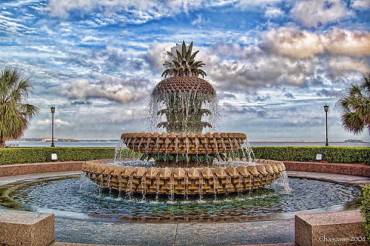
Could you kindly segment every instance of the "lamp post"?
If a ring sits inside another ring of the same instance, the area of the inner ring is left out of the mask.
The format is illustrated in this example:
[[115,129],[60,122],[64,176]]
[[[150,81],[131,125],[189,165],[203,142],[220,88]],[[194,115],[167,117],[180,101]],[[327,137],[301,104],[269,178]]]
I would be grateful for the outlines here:
[[326,139],[325,146],[329,146],[328,139],[328,113],[329,107],[328,105],[324,105],[325,117],[325,123],[326,135]]
[[50,109],[52,114],[52,136],[51,143],[51,147],[55,147],[54,140],[54,120],[55,108],[53,105]]

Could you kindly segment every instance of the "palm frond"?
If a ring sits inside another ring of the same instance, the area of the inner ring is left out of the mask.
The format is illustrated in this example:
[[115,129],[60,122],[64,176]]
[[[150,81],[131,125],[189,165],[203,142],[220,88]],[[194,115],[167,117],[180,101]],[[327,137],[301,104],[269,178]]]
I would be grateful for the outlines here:
[[364,81],[360,86],[356,85],[352,85],[347,94],[339,100],[339,103],[342,108],[343,112],[341,119],[344,128],[356,134],[360,133],[366,128],[370,129],[370,95],[367,90],[370,88],[370,79],[365,77],[364,76]]
[[183,41],[182,44],[182,51],[181,49],[182,53],[180,53],[184,56],[186,56],[186,50],[187,52],[185,41]]
[[189,60],[190,60],[191,55],[192,51],[193,43],[192,41],[189,46],[188,50],[186,54],[186,59]]
[[194,60],[196,55],[200,52],[198,51],[200,50],[196,51],[190,56],[190,60]]
[[184,40],[181,45],[181,50],[176,49],[175,53],[167,52],[169,58],[170,56],[170,61],[165,61],[163,65],[167,69],[161,75],[165,77],[170,76],[201,76],[203,77],[207,75],[203,70],[197,71],[206,64],[201,61],[196,61],[195,58],[199,51],[192,52],[193,48],[193,43],[192,41],[188,47]]
[[22,79],[18,71],[14,69],[5,69],[1,72],[0,79],[0,147],[4,142],[6,140],[19,138],[28,126],[29,122],[38,112],[38,108],[36,106],[23,102],[28,98],[28,94],[31,89],[31,85],[28,79]]
[[370,97],[370,74],[368,74],[365,78],[364,76],[364,80],[362,85],[361,85],[365,90],[368,96]]
[[361,117],[355,112],[350,112],[342,115],[342,119],[343,127],[348,130],[354,133],[354,134],[358,134],[362,132],[365,126],[363,121]]
[[174,54],[168,51],[166,52],[169,57],[173,58],[174,56]]

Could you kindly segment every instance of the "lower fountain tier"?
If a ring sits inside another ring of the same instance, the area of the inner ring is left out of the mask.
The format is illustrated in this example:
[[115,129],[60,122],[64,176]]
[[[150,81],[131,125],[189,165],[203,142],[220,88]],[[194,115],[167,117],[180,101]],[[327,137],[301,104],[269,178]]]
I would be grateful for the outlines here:
[[222,194],[242,192],[258,189],[270,184],[282,175],[285,170],[285,167],[282,161],[262,160],[257,160],[256,165],[224,166],[220,166],[197,168],[172,168],[165,167],[161,168],[153,167],[127,167],[104,163],[100,161],[90,161],[83,165],[82,169],[89,178],[103,188],[107,188],[131,194],[138,193],[143,194],[180,195],[193,195]]
[[142,133],[126,133],[122,134],[121,138],[129,149],[147,154],[155,154],[159,153],[170,154],[183,154],[196,155],[201,154],[215,155],[223,153],[227,154],[233,152],[240,151],[246,140],[246,135],[243,133],[221,133],[215,132],[202,134],[200,133],[156,133],[144,132]]

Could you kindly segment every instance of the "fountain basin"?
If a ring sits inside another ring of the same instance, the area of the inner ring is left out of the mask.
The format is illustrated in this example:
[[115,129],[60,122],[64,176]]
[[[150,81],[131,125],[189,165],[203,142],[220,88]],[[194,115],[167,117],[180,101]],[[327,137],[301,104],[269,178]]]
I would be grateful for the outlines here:
[[285,169],[283,162],[270,160],[257,160],[255,165],[216,166],[206,167],[192,167],[188,168],[178,167],[140,167],[122,166],[101,162],[103,161],[90,161],[83,165],[82,169],[90,179],[96,183],[101,187],[128,193],[179,195],[195,195],[218,194],[242,193],[247,191],[259,189],[270,184],[275,180],[282,176]]
[[[113,227],[119,226],[117,222],[162,223],[177,223],[199,222],[203,223],[216,222],[234,222],[278,220],[285,218],[293,218],[295,213],[303,210],[328,211],[338,211],[356,207],[356,202],[362,193],[359,187],[309,179],[288,177],[292,192],[287,193],[279,184],[246,193],[211,196],[204,196],[200,201],[199,197],[181,199],[181,196],[171,202],[166,196],[155,197],[138,195],[129,197],[125,192],[120,193],[101,188],[84,176],[75,175],[55,176],[22,180],[0,187],[0,196],[10,198],[0,200],[0,206],[14,207],[21,210],[54,213],[59,221],[63,218],[78,219],[74,222],[70,220],[65,222],[66,224],[57,230],[68,238],[70,231],[63,231],[73,224],[78,224],[83,220],[87,223],[91,221],[105,221],[114,222]],[[113,229],[106,232],[107,240],[111,239],[113,235],[118,235]],[[91,229],[90,239],[96,234],[96,230]],[[83,228],[88,228],[92,224],[83,224]],[[106,223],[99,223],[100,227]]]

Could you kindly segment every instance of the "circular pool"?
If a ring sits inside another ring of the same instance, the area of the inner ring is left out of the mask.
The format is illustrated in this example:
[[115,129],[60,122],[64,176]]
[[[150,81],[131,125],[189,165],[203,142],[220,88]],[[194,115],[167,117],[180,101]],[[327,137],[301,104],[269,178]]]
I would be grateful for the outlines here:
[[180,222],[225,221],[229,222],[271,219],[278,217],[290,215],[302,210],[340,210],[356,202],[361,193],[358,187],[315,180],[296,178],[289,178],[290,189],[289,193],[280,186],[276,184],[255,192],[223,196],[209,196],[189,198],[179,197],[171,199],[167,196],[163,197],[149,196],[133,196],[124,193],[120,194],[116,192],[102,189],[87,179],[76,176],[51,178],[34,181],[14,183],[3,189],[3,193],[8,193],[9,198],[1,205],[29,211],[52,212],[58,217],[73,218],[87,220],[125,222],[129,221],[140,222]]

